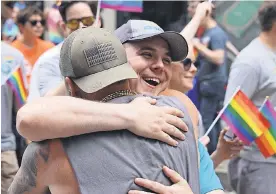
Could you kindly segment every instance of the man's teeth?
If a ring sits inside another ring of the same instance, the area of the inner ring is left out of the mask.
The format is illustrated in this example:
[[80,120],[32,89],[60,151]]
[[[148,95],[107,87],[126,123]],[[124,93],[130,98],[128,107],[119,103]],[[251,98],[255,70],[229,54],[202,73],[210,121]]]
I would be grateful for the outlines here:
[[155,86],[157,86],[160,82],[160,80],[156,78],[145,78],[144,80],[149,84]]
[[158,85],[160,82],[160,80],[155,78],[145,78],[146,81],[153,81],[157,83]]

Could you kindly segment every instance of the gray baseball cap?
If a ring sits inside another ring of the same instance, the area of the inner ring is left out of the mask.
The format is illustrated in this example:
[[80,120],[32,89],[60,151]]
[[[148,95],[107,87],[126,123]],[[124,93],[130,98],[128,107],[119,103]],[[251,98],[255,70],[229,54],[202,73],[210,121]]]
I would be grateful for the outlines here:
[[162,38],[168,43],[171,55],[173,61],[181,61],[185,59],[188,53],[188,46],[187,42],[183,36],[177,32],[169,31],[164,32],[164,30],[155,23],[150,21],[144,20],[129,20],[128,22],[124,24],[115,31],[115,35],[119,38],[122,44],[126,43],[126,42],[142,40],[156,36],[160,36]]
[[60,68],[62,76],[71,78],[84,92],[89,93],[95,92],[109,85],[122,80],[128,79],[137,78],[137,74],[128,63],[125,50],[122,44],[117,37],[106,30],[101,28],[87,27],[75,31],[66,38],[62,46],[60,56]]

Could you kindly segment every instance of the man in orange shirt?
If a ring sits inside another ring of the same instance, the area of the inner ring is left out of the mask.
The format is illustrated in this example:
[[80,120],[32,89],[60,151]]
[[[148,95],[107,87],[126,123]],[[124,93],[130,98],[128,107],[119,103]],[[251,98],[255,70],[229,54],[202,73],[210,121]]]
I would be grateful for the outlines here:
[[12,47],[13,46],[22,52],[26,60],[26,71],[28,82],[29,83],[32,70],[34,64],[41,54],[43,54],[45,51],[54,46],[54,44],[48,41],[41,40],[40,38],[44,32],[44,28],[45,22],[42,11],[36,7],[27,7],[27,8],[19,12],[18,16],[17,17],[17,23],[22,34],[23,35],[19,38],[21,39],[16,40],[12,43]]

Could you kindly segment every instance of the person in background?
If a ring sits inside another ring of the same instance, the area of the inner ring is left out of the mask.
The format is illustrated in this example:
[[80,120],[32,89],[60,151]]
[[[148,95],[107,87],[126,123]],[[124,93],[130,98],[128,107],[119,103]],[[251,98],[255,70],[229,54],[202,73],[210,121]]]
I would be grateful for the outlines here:
[[64,32],[61,27],[60,22],[62,22],[62,18],[59,12],[59,9],[58,9],[61,3],[61,1],[59,0],[57,0],[52,6],[44,11],[45,13],[46,22],[47,28],[47,36],[50,41],[56,45],[62,42],[64,38]]
[[24,62],[24,58],[22,54],[16,49],[12,47],[6,43],[1,41],[1,121],[2,119],[1,126],[1,193],[6,194],[9,187],[12,182],[15,175],[18,169],[18,161],[17,157],[16,152],[17,145],[16,140],[17,131],[15,127],[15,123],[16,113],[20,106],[20,105],[16,99],[16,94],[7,82],[10,75],[19,67],[23,68]]
[[54,45],[53,43],[40,39],[44,31],[45,20],[44,19],[42,11],[36,7],[29,6],[23,10],[20,11],[17,16],[16,20],[19,28],[22,35],[19,39],[15,40],[11,45],[21,51],[26,61],[26,71],[28,83],[30,83],[30,79],[33,67],[36,61],[39,57],[42,54],[47,50],[53,47]]
[[[242,50],[231,66],[227,89],[224,103],[226,104],[238,86],[240,86],[242,90],[257,107],[260,107],[263,103],[266,97],[269,96],[269,99],[275,110],[276,106],[276,1],[270,1],[264,2],[258,13],[258,18],[261,30],[261,32],[258,37],[251,41],[251,43]],[[231,160],[229,164],[229,172],[232,188],[239,194],[274,194],[276,189],[275,181],[276,169],[276,155],[265,159],[254,142],[251,146],[246,146],[241,152],[239,157]],[[231,137],[234,133],[229,133],[226,135]]]
[[[28,102],[38,97],[43,96],[49,91],[57,87],[62,82],[62,78],[59,67],[60,55],[60,51],[62,43],[58,44],[58,45],[47,51],[39,58],[34,66],[30,87],[28,99]],[[93,25],[97,27],[102,27],[101,22],[94,24],[96,12],[95,5],[90,2],[84,1],[63,1],[59,7],[59,12],[63,20],[60,23],[62,29],[65,35],[66,36],[76,30],[85,26],[89,26]]]
[[[200,113],[198,113],[199,115],[198,130],[199,128],[199,137],[202,137],[198,140],[202,143],[198,144],[199,148],[200,158],[200,183],[201,183],[200,187],[201,193],[207,193],[218,186],[215,180],[211,178],[212,176],[212,169],[217,168],[219,164],[225,160],[233,158],[238,155],[243,147],[242,142],[236,138],[235,140],[228,141],[224,139],[224,134],[228,131],[224,129],[221,131],[218,139],[218,143],[215,151],[212,153],[211,158],[213,162],[210,162],[210,160],[208,152],[204,151],[205,147],[203,146],[209,144],[209,138],[204,136],[204,129]],[[179,91],[183,93],[187,93],[188,91],[192,90],[194,86],[193,81],[195,77],[197,72],[197,68],[194,64],[195,60],[195,56],[194,54],[192,45],[189,45],[189,52],[185,60],[181,62],[172,63],[172,67],[173,75],[170,82],[169,87],[171,89]]]
[[[205,129],[207,130],[213,121],[217,114],[217,113],[222,107],[225,91],[225,87],[227,80],[226,53],[226,43],[228,40],[226,33],[220,28],[214,18],[214,13],[212,12],[201,22],[200,26],[205,30],[199,40],[198,38],[193,38],[193,44],[196,49],[198,53],[197,61],[199,65],[199,70],[197,74],[197,80],[199,92],[199,101],[200,105],[199,109],[202,116],[203,124]],[[210,134],[210,142],[208,145],[208,149],[209,153],[213,153],[216,148],[218,138],[220,131],[220,127],[219,122],[215,127]],[[194,10],[201,1],[189,1],[188,13],[192,16],[194,14]]]

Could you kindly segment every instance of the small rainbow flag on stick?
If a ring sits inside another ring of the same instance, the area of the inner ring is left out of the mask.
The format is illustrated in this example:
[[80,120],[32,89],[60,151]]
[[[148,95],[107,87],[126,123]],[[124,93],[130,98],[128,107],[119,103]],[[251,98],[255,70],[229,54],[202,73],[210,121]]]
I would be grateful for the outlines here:
[[22,72],[21,67],[18,67],[11,75],[8,79],[7,82],[8,85],[10,86],[16,97],[16,99],[19,105],[21,106],[26,102],[27,96],[27,92],[23,78],[23,76]]
[[222,119],[227,123],[232,130],[244,143],[248,145],[258,137],[259,137],[265,133],[270,127],[270,125],[266,118],[265,118],[252,102],[240,89],[232,99],[225,110],[222,115]]
[[265,158],[267,158],[275,154],[276,154],[276,113],[270,101],[269,101],[267,97],[266,99],[263,106],[260,109],[261,112],[264,116],[270,123],[270,127],[268,131],[265,131],[264,134],[257,138],[255,141],[261,152]]
[[244,142],[244,144],[248,145],[252,142],[258,137],[264,134],[264,132],[268,131],[270,127],[270,124],[267,120],[262,114],[244,93],[240,89],[238,86],[234,93],[226,105],[225,105],[216,118],[205,134],[208,135],[211,130],[220,117],[223,119],[237,137]]

